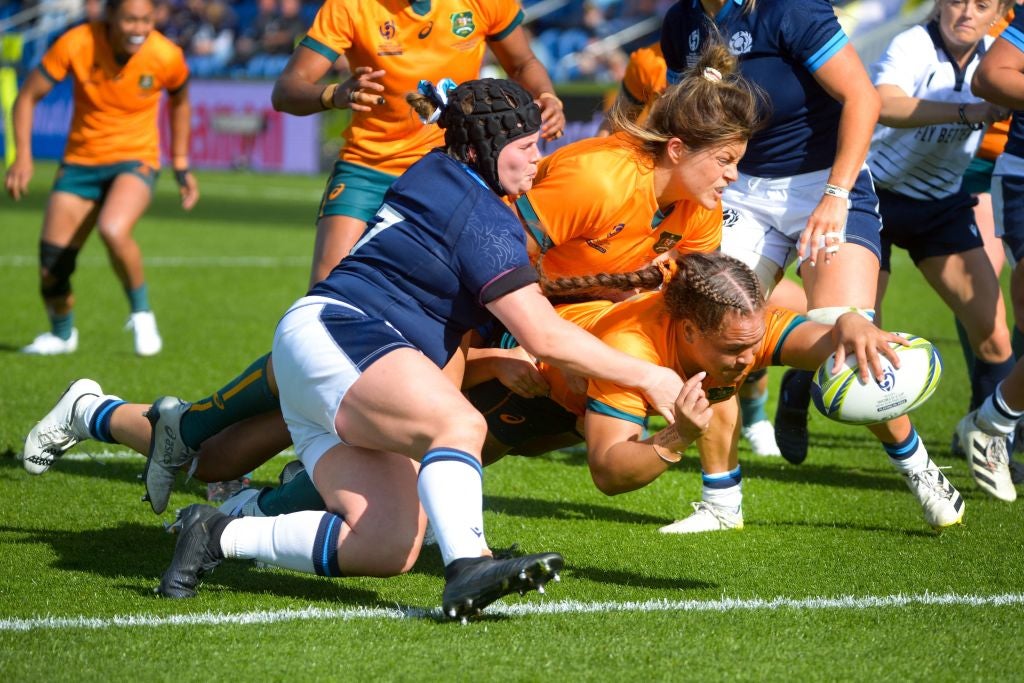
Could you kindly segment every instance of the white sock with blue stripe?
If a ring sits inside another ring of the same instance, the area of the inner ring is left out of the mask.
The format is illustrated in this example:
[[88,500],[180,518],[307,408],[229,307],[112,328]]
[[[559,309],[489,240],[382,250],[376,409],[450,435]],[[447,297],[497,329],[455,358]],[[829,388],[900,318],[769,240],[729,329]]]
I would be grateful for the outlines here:
[[279,567],[322,576],[340,576],[337,557],[337,542],[344,521],[341,517],[332,513],[319,511],[302,511],[274,517],[243,517],[233,520],[224,528],[221,538],[221,547],[225,558],[252,559]]
[[909,436],[901,442],[894,444],[881,442],[889,457],[891,464],[902,473],[911,474],[927,467],[930,461],[927,451],[915,428],[912,427]]
[[435,448],[428,452],[421,462],[417,488],[421,503],[427,515],[439,546],[445,566],[455,559],[481,556],[487,547],[483,531],[482,506],[482,466],[471,454],[452,448]]
[[996,388],[995,392],[984,401],[978,411],[976,422],[982,430],[994,436],[1007,436],[1013,433],[1018,422],[1024,417],[1024,413],[1015,411],[1008,406],[1002,394],[1001,383]]
[[719,473],[708,473],[702,472],[702,501],[726,509],[735,514],[740,512],[742,505],[742,488],[741,483],[742,479],[740,467],[738,466],[730,471]]
[[75,428],[76,432],[86,431],[86,434],[79,434],[84,438],[90,438],[106,443],[118,443],[110,433],[110,420],[115,409],[127,403],[119,397],[112,395],[101,395],[91,400],[81,411],[80,416],[81,422],[76,421]]

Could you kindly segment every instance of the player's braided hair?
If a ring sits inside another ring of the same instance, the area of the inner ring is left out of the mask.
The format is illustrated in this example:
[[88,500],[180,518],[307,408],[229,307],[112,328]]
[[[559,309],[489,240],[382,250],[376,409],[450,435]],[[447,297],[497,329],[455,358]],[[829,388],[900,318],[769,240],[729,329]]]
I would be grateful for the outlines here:
[[574,276],[559,277],[552,280],[545,276],[539,261],[536,267],[540,277],[539,283],[544,294],[561,302],[574,301],[583,301],[601,298],[600,292],[610,290],[626,291],[635,290],[652,290],[662,286],[664,279],[663,270],[657,266],[651,266],[635,271],[620,273],[602,273]]
[[734,312],[742,316],[762,313],[765,303],[758,278],[750,268],[737,259],[719,252],[687,254],[677,259],[677,274],[668,281],[663,290],[663,296],[668,314],[673,319],[689,319],[702,331],[718,331],[727,313]]
[[563,299],[575,297],[585,299],[588,292],[611,289],[626,291],[637,289],[655,289],[661,286],[667,314],[674,320],[689,319],[701,330],[718,331],[726,315],[731,311],[743,316],[762,313],[765,304],[759,281],[751,269],[739,260],[719,252],[706,253],[691,253],[680,256],[676,260],[630,272],[557,278],[551,281],[541,275],[540,284],[545,295]]
[[436,123],[445,131],[445,141],[448,154],[474,168],[494,191],[500,196],[507,194],[498,177],[497,164],[499,153],[509,142],[540,130],[541,122],[540,109],[526,90],[514,81],[487,78],[463,82],[446,95],[447,102],[420,93],[410,93],[405,98],[423,119],[427,121],[438,107],[443,109]]
[[653,104],[647,119],[642,125],[633,121],[637,109],[624,106],[621,94],[608,116],[612,131],[623,131],[632,137],[640,147],[653,157],[659,157],[670,139],[679,138],[689,150],[695,151],[731,143],[748,141],[762,124],[764,112],[770,110],[770,99],[737,72],[738,61],[719,40],[711,40],[703,50],[698,61],[679,83],[669,86]]

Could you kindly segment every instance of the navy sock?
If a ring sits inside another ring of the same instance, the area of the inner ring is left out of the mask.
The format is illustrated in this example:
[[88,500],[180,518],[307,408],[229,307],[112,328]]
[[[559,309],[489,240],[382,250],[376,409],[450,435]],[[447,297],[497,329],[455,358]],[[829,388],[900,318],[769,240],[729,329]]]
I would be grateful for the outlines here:
[[114,411],[117,407],[127,402],[119,399],[106,399],[95,411],[93,417],[88,426],[91,437],[96,440],[106,443],[118,443],[112,436],[110,430],[110,420]]
[[956,330],[963,355],[968,375],[971,376],[974,371],[974,366],[976,359],[972,347],[968,338],[966,330],[958,319],[954,318]]
[[971,395],[970,410],[977,409],[987,397],[993,394],[997,386],[1012,370],[1015,362],[1012,356],[1001,363],[989,363],[979,359],[975,360],[973,371],[970,376],[971,382]]
[[1014,358],[1021,358],[1024,354],[1024,332],[1021,332],[1015,324],[1012,329],[1011,342]]

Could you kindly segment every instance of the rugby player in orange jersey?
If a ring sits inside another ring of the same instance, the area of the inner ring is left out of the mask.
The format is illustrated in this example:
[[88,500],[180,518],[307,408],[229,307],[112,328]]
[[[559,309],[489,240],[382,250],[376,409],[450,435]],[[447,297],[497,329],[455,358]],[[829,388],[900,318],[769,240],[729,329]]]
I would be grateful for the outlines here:
[[136,223],[148,206],[160,165],[157,117],[162,90],[169,93],[172,165],[185,211],[192,209],[199,197],[198,185],[188,168],[190,113],[187,87],[188,71],[181,49],[153,29],[153,0],[108,0],[103,20],[74,27],[59,38],[26,79],[15,102],[13,116],[16,157],[5,177],[5,189],[16,201],[26,194],[33,172],[31,133],[35,105],[59,82],[70,76],[74,82],[74,112],[64,156],[56,177],[44,217],[40,243],[40,287],[51,328],[21,350],[26,354],[51,355],[75,352],[79,337],[74,325],[71,280],[79,250],[95,227],[101,235],[114,269],[129,299],[131,314],[128,325],[134,332],[135,352],[142,357],[159,353],[163,345],[149,304],[140,249],[132,234]]
[[[631,53],[621,86],[612,104],[614,112],[609,112],[601,126],[600,135],[608,135],[611,131],[613,118],[625,117],[639,123],[645,121],[653,104],[667,88],[666,64],[660,41],[638,49]],[[765,411],[768,396],[767,375],[764,371],[751,375],[739,393],[739,401],[742,414],[742,432],[755,455],[776,456],[782,455],[775,441],[774,429]],[[806,296],[801,287],[794,281],[782,278],[770,294],[770,303],[800,311],[806,311]]]
[[[425,125],[409,110],[404,95],[416,91],[419,80],[439,81],[448,77],[457,84],[478,77],[488,46],[502,68],[534,97],[542,111],[542,136],[549,140],[561,137],[566,119],[548,74],[533,53],[522,25],[524,17],[519,0],[418,0],[414,2],[355,2],[351,0],[327,0],[276,82],[272,97],[275,110],[302,116],[334,108],[351,110],[351,122],[343,133],[344,144],[326,186],[319,211],[310,284],[318,283],[349,251],[379,207],[385,191],[402,172],[430,150],[443,144],[443,131],[433,125]],[[343,54],[353,75],[343,83],[319,84]]]
[[[621,302],[596,301],[558,306],[557,312],[619,351],[674,370],[688,380],[676,402],[675,423],[645,438],[644,427],[651,410],[641,394],[613,382],[591,380],[582,391],[561,373],[541,363],[538,370],[551,390],[548,397],[528,398],[524,387],[507,388],[493,379],[500,372],[488,359],[478,358],[468,364],[464,387],[470,402],[487,417],[489,433],[483,462],[490,463],[508,452],[532,456],[585,440],[591,476],[599,489],[610,496],[642,488],[666,471],[691,443],[696,443],[700,456],[704,492],[692,515],[660,529],[664,533],[694,533],[743,528],[741,478],[737,449],[739,433],[734,413],[722,410],[750,373],[774,364],[814,370],[835,350],[839,366],[846,354],[856,357],[862,380],[881,376],[880,355],[896,359],[889,342],[904,343],[901,337],[882,331],[857,313],[841,315],[834,326],[814,322],[795,312],[767,305],[755,273],[736,259],[719,252],[687,255],[635,273],[596,276],[541,283],[547,296],[587,294],[587,287],[632,289],[639,281],[647,290],[662,283],[660,291],[643,293]],[[920,502],[927,522],[937,529],[961,522],[964,506],[962,497],[920,448],[888,455]],[[905,415],[887,423],[868,426],[882,442],[901,442],[895,431],[914,434],[909,418]],[[930,494],[925,482],[934,479],[943,490],[941,499]]]

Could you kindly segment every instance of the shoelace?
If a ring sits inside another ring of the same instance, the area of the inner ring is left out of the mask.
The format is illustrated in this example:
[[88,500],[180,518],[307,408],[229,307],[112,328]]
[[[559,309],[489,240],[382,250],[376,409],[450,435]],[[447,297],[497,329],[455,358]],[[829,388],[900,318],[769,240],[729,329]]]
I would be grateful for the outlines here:
[[909,476],[911,479],[922,484],[933,492],[948,500],[955,494],[943,487],[942,482],[946,480],[941,470],[951,468],[948,466],[932,466]]
[[60,447],[74,439],[69,430],[64,425],[58,424],[54,424],[40,431],[37,435],[40,442],[47,448],[54,447]]
[[716,506],[703,501],[697,502],[690,502],[696,514],[700,514],[702,512],[706,512],[712,515],[719,522],[726,525],[731,525],[735,523],[735,520],[729,518],[727,514]]
[[986,459],[1003,465],[1008,465],[1009,461],[1009,455],[1005,437],[993,437],[985,451]]

